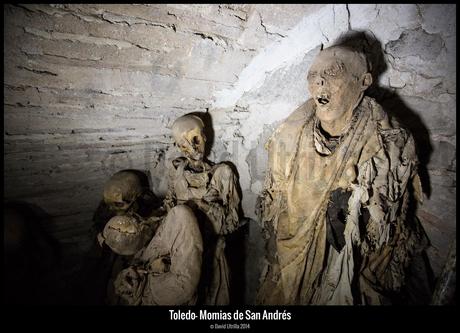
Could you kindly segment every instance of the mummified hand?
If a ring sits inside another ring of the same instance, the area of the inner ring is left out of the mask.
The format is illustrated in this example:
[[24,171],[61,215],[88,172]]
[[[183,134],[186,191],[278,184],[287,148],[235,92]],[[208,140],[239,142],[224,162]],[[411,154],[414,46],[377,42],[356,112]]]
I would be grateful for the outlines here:
[[149,271],[155,274],[159,274],[164,273],[169,271],[170,267],[170,258],[166,257],[161,257],[151,261],[149,265]]
[[103,247],[103,245],[105,241],[104,237],[103,237],[102,233],[98,233],[97,236],[97,240],[100,247]]
[[123,295],[130,296],[135,296],[136,292],[144,278],[145,270],[139,269],[132,266],[128,268],[121,271],[118,275],[115,281],[116,293],[121,296]]

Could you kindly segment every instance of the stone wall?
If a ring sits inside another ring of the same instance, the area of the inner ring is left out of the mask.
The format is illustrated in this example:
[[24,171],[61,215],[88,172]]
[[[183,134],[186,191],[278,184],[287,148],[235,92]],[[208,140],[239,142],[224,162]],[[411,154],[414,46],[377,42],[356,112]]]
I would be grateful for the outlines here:
[[[165,191],[165,163],[176,154],[170,135],[169,125],[179,116],[191,112],[205,112],[213,127],[212,149],[209,158],[214,161],[231,160],[238,169],[243,196],[243,209],[248,218],[255,220],[255,201],[262,188],[266,163],[265,141],[277,124],[308,98],[306,74],[312,60],[322,45],[326,48],[346,32],[364,31],[369,44],[381,54],[375,86],[370,93],[391,113],[402,120],[413,132],[418,145],[426,199],[418,214],[432,242],[429,254],[436,275],[441,269],[451,241],[455,236],[456,198],[456,5],[367,5],[357,4],[313,5],[309,4],[283,5],[242,4],[234,5],[91,5],[29,5],[4,5],[4,165],[5,199],[26,201],[38,205],[54,218],[47,228],[72,253],[79,254],[90,245],[88,232],[92,215],[101,197],[103,184],[111,174],[121,169],[131,168],[143,170],[149,175],[154,192],[161,196]],[[255,251],[261,247],[257,223],[249,221],[249,248]],[[255,287],[257,272],[249,273],[248,282]]]

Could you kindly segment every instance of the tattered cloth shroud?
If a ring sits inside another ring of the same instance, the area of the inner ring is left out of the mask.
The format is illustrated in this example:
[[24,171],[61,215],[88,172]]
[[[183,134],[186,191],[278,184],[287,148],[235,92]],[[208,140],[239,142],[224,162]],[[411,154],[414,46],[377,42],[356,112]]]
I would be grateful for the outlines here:
[[[390,123],[386,114],[372,98],[364,97],[354,113],[350,126],[340,141],[332,150],[322,144],[315,130],[315,104],[311,99],[298,108],[275,132],[267,144],[269,151],[269,163],[262,203],[262,222],[269,239],[269,252],[265,269],[262,275],[257,300],[258,304],[378,304],[387,303],[386,292],[397,292],[404,282],[406,269],[413,254],[420,249],[421,231],[405,221],[409,195],[408,184],[412,181],[417,197],[421,198],[420,182],[416,170],[417,162],[413,138],[395,123]],[[333,191],[343,191],[349,196],[344,223],[342,248],[337,250],[326,240],[326,216]],[[364,211],[368,220],[364,230],[360,231],[358,223]],[[357,254],[361,259],[361,267],[355,267],[354,258]],[[352,285],[357,286],[357,291],[352,289]]]
[[121,272],[114,282],[116,292],[128,305],[195,305],[197,298],[197,288],[200,278],[203,248],[201,234],[195,217],[191,209],[183,205],[179,205],[172,208],[161,221],[153,237],[148,244],[135,255],[131,262],[131,266]]

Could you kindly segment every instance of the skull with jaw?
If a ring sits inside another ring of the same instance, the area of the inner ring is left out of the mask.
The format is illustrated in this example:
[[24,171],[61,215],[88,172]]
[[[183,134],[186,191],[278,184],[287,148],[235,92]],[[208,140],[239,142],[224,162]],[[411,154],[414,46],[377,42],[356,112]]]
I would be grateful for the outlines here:
[[322,51],[318,54],[310,68],[307,79],[309,92],[316,105],[316,115],[321,122],[322,127],[332,135],[338,135],[351,118],[353,111],[360,102],[366,89],[372,84],[372,75],[368,73],[367,62],[363,55],[344,47],[337,46],[333,46]]
[[142,194],[143,190],[140,179],[134,172],[128,171],[121,171],[114,174],[106,184],[104,188],[104,201],[115,214],[121,215],[130,210],[137,211],[136,199]]
[[193,162],[202,161],[204,157],[206,138],[203,131],[204,125],[202,120],[198,117],[194,115],[186,115],[176,119],[172,126],[173,137],[177,146],[187,159]]

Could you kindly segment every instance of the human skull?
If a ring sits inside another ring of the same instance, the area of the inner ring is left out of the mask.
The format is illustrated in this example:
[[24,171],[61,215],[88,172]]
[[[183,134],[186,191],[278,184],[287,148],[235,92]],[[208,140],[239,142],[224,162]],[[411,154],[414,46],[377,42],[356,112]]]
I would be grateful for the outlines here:
[[322,51],[318,54],[310,68],[307,79],[309,92],[316,105],[316,115],[321,121],[330,122],[338,120],[346,113],[351,113],[360,101],[365,90],[369,87],[372,82],[372,77],[368,70],[367,62],[363,54],[341,46],[333,46]]
[[104,228],[102,235],[105,243],[116,253],[120,255],[132,255],[138,252],[146,244],[146,231],[134,216],[122,215],[124,216],[116,216],[110,219]]
[[121,171],[114,174],[106,184],[104,188],[104,202],[108,205],[110,209],[118,215],[123,214],[129,210],[136,210],[135,202],[140,195],[142,195],[143,189],[139,178],[133,171]]
[[194,115],[186,115],[177,119],[172,126],[173,137],[180,151],[188,158],[195,161],[199,161],[203,159],[205,150],[206,137],[203,131],[204,125],[203,121],[198,117]]

